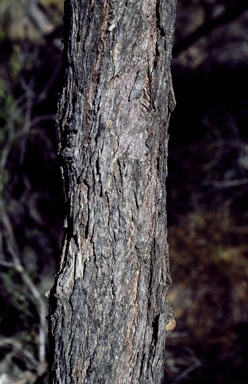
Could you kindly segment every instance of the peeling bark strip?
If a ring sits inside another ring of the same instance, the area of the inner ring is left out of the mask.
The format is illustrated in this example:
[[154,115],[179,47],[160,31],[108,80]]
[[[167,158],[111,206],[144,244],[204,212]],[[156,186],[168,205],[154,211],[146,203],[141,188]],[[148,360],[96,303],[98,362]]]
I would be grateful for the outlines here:
[[167,131],[170,112],[175,107],[170,77],[170,65],[176,0],[65,0],[65,79],[58,112],[58,124],[60,135],[60,145],[67,211],[63,248],[60,269],[50,296],[50,338],[51,370],[50,383],[126,384],[131,383],[160,384],[163,372],[165,337],[173,317],[167,299],[167,292],[170,281],[166,224]]

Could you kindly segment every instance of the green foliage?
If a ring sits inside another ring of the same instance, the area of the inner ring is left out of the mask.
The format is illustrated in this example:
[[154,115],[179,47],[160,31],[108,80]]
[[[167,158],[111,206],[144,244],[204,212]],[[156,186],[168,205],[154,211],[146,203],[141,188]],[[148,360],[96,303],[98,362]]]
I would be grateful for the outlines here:
[[19,78],[21,72],[22,66],[22,62],[21,58],[22,58],[21,46],[18,44],[13,44],[13,49],[12,53],[10,57],[9,63],[10,73],[14,82],[15,81]]
[[8,122],[9,120],[10,114],[13,109],[13,107],[15,103],[13,95],[11,92],[7,93],[7,92],[2,85],[0,81],[0,120],[1,124],[0,137],[0,146],[4,139],[4,135],[2,129]]
[[[17,329],[19,329],[20,323],[28,325],[30,321],[31,312],[30,309],[30,302],[26,292],[24,295],[24,291],[17,288],[22,285],[22,281],[20,279],[20,275],[16,270],[12,268],[8,268],[6,271],[1,273],[2,286],[2,290],[1,295],[5,294],[5,296],[8,301],[8,305],[9,311],[15,312],[18,316],[18,321],[19,325]],[[7,313],[2,313],[2,316],[6,317]]]

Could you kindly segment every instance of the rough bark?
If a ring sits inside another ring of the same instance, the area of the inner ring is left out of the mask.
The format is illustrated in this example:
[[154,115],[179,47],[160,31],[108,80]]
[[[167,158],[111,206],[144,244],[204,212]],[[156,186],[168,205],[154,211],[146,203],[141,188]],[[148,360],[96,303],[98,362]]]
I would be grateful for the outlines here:
[[170,281],[166,224],[166,192],[168,125],[170,113],[174,105],[170,74],[171,52],[175,13],[175,0],[139,0],[135,1],[109,0],[65,0],[65,81],[59,104],[58,121],[60,136],[60,149],[66,201],[65,234],[60,269],[50,296],[50,325],[51,383],[112,383],[160,383],[163,373],[165,338],[173,323],[172,314],[167,299],[167,292]]

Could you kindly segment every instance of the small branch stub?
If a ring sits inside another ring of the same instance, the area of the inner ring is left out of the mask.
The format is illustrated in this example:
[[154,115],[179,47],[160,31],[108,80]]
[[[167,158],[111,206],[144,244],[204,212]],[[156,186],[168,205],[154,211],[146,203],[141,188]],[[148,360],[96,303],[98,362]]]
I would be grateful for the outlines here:
[[171,332],[175,329],[176,325],[176,323],[175,319],[170,319],[168,323],[167,323],[165,328],[167,332]]

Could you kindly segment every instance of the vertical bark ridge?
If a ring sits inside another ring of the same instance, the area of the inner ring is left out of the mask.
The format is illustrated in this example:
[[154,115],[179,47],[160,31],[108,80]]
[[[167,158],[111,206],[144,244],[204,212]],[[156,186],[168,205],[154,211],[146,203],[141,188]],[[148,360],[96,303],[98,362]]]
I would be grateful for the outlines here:
[[166,225],[166,192],[168,124],[169,118],[170,66],[175,7],[175,1],[153,0],[123,1],[65,0],[65,80],[58,111],[58,125],[60,133],[60,145],[67,209],[62,261],[50,298],[50,342],[52,357],[50,383],[152,383],[160,383],[163,370],[164,348],[166,333],[165,327],[171,314],[167,300],[168,285],[170,281]]

